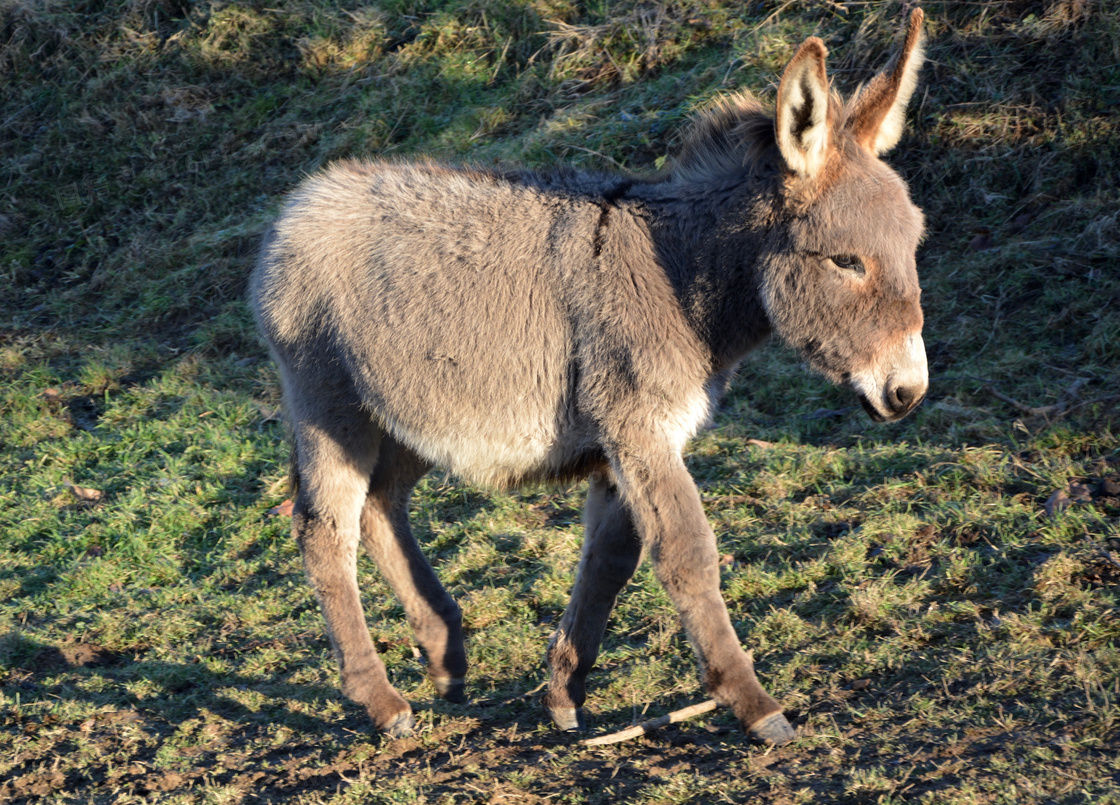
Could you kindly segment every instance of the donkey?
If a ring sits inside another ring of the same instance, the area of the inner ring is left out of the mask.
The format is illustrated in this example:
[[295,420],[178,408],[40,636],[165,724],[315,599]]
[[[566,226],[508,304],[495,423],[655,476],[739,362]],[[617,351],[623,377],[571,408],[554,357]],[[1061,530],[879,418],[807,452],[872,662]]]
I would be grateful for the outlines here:
[[615,600],[645,552],[675,605],[698,658],[704,687],[758,741],[779,745],[796,737],[778,702],[763,690],[720,597],[717,545],[681,451],[705,423],[741,358],[775,332],[830,381],[851,386],[874,421],[898,420],[922,402],[928,382],[915,256],[924,222],[902,179],[877,157],[898,143],[922,58],[922,12],[915,10],[899,54],[847,103],[829,91],[823,41],[807,38],[782,73],[773,116],[745,92],[727,97],[699,116],[667,170],[646,177],[571,170],[543,172],[358,161],[341,162],[308,179],[292,194],[267,236],[250,286],[254,312],[279,367],[293,437],[294,535],[322,609],[346,696],[364,707],[376,728],[393,737],[408,734],[414,724],[410,705],[392,686],[369,636],[356,581],[357,544],[364,545],[401,601],[440,696],[462,702],[467,665],[460,612],[409,532],[408,505],[413,485],[435,465],[474,483],[501,487],[589,478],[583,547],[571,600],[545,654],[551,677],[542,701],[559,729],[581,729],[585,686]]

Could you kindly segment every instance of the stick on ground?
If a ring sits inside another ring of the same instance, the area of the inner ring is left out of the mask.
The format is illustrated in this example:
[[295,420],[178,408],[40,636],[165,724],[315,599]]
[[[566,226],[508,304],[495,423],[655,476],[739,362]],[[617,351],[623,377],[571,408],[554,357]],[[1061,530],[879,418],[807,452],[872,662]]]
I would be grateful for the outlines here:
[[713,698],[704,702],[689,706],[660,717],[646,721],[638,725],[613,733],[588,739],[581,742],[584,746],[599,746],[622,742],[642,735],[670,724],[678,722],[715,710],[718,705]]

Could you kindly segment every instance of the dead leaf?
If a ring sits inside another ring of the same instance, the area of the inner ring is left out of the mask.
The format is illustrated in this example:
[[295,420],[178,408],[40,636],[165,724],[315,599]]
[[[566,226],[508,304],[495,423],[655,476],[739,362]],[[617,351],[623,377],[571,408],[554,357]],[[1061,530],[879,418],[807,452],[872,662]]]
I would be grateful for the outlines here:
[[732,566],[735,562],[735,557],[730,554],[721,555],[719,564],[722,566]]
[[850,689],[857,691],[867,689],[871,684],[871,679],[864,678],[853,681],[850,685]]
[[758,447],[762,449],[766,449],[774,447],[775,443],[770,442],[758,439],[751,439],[746,440],[746,444],[752,445]]
[[1060,513],[1070,506],[1076,503],[1091,503],[1093,498],[1091,489],[1085,484],[1076,482],[1070,482],[1063,488],[1054,491],[1043,506],[1048,516],[1053,517]]
[[1068,507],[1072,502],[1065,489],[1058,489],[1053,492],[1044,505],[1044,508],[1048,516],[1054,517]]
[[267,516],[276,516],[291,517],[293,513],[294,502],[290,499],[287,499],[277,506],[267,511]]
[[1071,483],[1068,487],[1068,494],[1073,501],[1080,502],[1092,502],[1092,497],[1091,490],[1087,485],[1079,483]]
[[103,495],[102,491],[97,489],[78,486],[70,482],[66,482],[65,486],[75,497],[84,502],[93,503],[100,501]]
[[982,233],[975,236],[969,243],[970,248],[976,251],[984,251],[992,248],[994,244],[990,234],[986,233]]

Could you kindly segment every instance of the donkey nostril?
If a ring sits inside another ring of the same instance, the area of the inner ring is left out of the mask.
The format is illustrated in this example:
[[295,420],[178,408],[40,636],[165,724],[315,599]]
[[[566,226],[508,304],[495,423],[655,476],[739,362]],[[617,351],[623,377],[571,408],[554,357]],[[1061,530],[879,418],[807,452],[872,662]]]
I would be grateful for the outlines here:
[[916,394],[914,390],[906,386],[898,386],[893,390],[892,399],[892,407],[896,410],[908,410],[916,400]]

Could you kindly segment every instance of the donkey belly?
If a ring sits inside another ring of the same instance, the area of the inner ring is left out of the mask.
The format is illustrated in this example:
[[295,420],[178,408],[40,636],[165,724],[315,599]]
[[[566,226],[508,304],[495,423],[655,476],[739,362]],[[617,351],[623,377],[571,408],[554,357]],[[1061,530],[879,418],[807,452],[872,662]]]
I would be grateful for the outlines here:
[[572,404],[565,382],[563,332],[537,330],[531,317],[488,319],[481,315],[473,322],[480,328],[473,332],[466,321],[447,316],[424,318],[413,316],[407,327],[377,326],[377,335],[353,350],[349,368],[363,405],[399,440],[429,460],[475,482],[502,486],[559,470],[581,429],[564,414]]
[[351,369],[362,403],[393,436],[427,459],[473,482],[501,486],[560,472],[572,453],[578,451],[578,429],[563,414],[570,403],[552,361],[540,349],[529,352],[507,342],[487,346],[462,339],[453,344],[443,343],[442,335],[455,334],[452,326],[423,333],[430,338],[419,338],[418,328],[412,328],[408,343],[401,343],[396,332],[387,332],[389,353],[356,354]]

